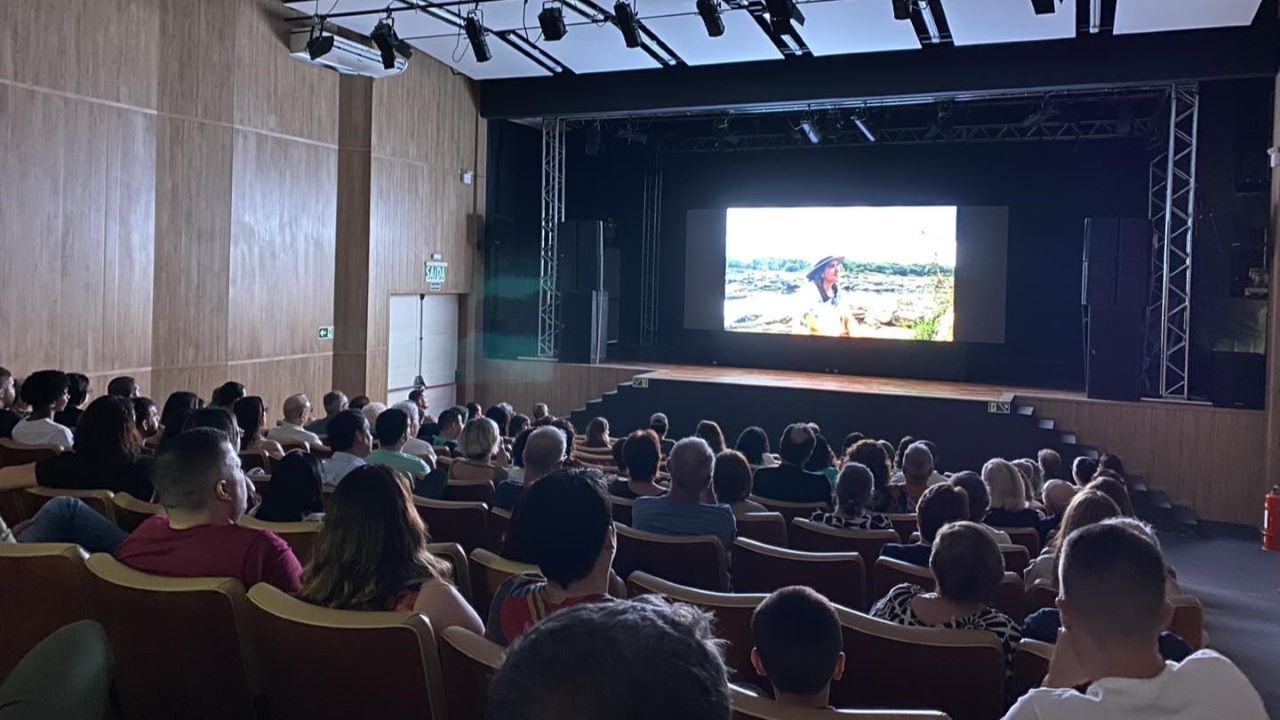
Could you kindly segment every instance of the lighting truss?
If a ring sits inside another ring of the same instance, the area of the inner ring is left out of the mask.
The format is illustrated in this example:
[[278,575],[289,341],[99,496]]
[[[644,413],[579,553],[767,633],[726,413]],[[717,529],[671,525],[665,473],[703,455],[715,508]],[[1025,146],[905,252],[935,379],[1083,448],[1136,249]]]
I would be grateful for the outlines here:
[[559,295],[557,287],[558,249],[558,228],[564,219],[565,189],[565,126],[561,118],[545,118],[542,125],[542,183],[538,337],[538,356],[544,358],[557,358],[559,345]]

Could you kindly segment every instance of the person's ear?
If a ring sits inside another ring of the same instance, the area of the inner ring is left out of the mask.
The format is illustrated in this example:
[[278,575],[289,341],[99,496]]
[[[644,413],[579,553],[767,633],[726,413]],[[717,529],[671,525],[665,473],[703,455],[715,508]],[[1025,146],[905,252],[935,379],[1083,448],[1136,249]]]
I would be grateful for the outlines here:
[[214,488],[217,499],[221,501],[229,501],[233,498],[232,480],[224,477],[219,479],[215,484]]
[[1060,624],[1062,628],[1069,629],[1073,626],[1073,618],[1071,614],[1070,601],[1060,595],[1056,598],[1055,603],[1060,615]]
[[846,666],[846,653],[840,652],[837,657],[831,679],[833,681],[839,681],[843,676]]
[[[753,647],[750,653],[750,661],[757,674],[762,677],[767,677],[767,675],[757,647]],[[841,664],[843,661],[843,654],[841,657]]]

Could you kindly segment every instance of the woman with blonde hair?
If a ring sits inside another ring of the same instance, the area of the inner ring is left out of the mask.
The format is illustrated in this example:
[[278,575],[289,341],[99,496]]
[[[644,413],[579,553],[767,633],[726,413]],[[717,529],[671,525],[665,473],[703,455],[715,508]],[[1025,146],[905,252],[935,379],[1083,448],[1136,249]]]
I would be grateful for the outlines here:
[[488,482],[496,483],[509,478],[509,473],[505,467],[506,461],[505,453],[501,453],[501,438],[497,424],[491,419],[481,416],[467,422],[458,438],[458,452],[461,456],[453,461],[449,468],[448,479],[452,481],[477,484]]
[[981,477],[988,488],[990,499],[990,507],[982,522],[993,527],[1010,528],[1036,528],[1041,518],[1037,512],[1029,507],[1025,480],[1016,467],[1006,459],[991,459],[983,466]]
[[1055,590],[1058,585],[1058,571],[1060,551],[1067,537],[1077,529],[1101,522],[1109,518],[1122,516],[1121,510],[1113,500],[1103,493],[1095,490],[1084,490],[1077,494],[1068,505],[1056,534],[1039,555],[1026,570],[1024,574],[1024,585],[1029,592],[1041,580],[1046,581]]
[[298,598],[312,604],[339,609],[373,611],[415,611],[426,615],[437,633],[456,625],[481,635],[484,625],[452,583],[450,565],[427,551],[427,529],[413,506],[407,478],[384,466],[366,465],[351,470],[338,487],[317,539],[314,554],[306,570]]

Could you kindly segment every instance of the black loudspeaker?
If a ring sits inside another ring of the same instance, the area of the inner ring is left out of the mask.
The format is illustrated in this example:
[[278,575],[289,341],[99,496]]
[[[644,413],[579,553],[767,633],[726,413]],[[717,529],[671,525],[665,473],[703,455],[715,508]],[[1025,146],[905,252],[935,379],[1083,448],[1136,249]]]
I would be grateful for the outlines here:
[[564,222],[559,225],[557,241],[557,288],[561,294],[578,291],[586,292],[604,290],[604,224],[599,221],[584,222]]
[[604,360],[607,341],[608,293],[601,291],[571,291],[562,295],[560,307],[561,323],[559,360],[563,362],[596,364]]
[[1215,351],[1211,352],[1211,367],[1210,400],[1214,406],[1255,409],[1265,409],[1266,359],[1265,354],[1224,351]]
[[1140,308],[1145,306],[1149,287],[1150,259],[1152,240],[1150,220],[1138,218],[1091,218],[1085,220],[1085,230],[1082,304],[1092,307],[1117,307]]
[[1088,362],[1086,372],[1086,393],[1088,397],[1124,401],[1136,401],[1140,395],[1141,358],[1143,339],[1143,307],[1100,307],[1090,305],[1088,312]]

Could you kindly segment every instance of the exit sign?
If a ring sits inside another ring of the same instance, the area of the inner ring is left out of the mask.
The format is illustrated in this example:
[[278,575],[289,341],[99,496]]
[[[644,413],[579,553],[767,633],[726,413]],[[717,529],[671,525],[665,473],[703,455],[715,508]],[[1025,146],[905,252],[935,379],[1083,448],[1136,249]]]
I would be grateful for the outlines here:
[[323,340],[332,340],[334,337],[334,326],[320,326],[318,329],[318,339]]
[[1011,414],[1011,403],[1003,401],[990,401],[988,404],[988,413],[993,414]]
[[426,283],[432,291],[440,291],[447,280],[448,266],[447,262],[439,260],[429,260],[424,263],[424,278]]

